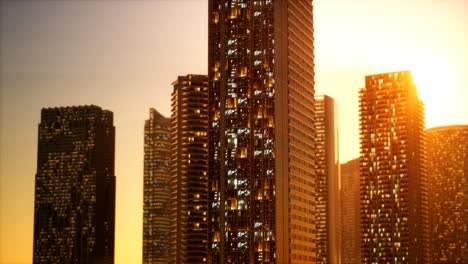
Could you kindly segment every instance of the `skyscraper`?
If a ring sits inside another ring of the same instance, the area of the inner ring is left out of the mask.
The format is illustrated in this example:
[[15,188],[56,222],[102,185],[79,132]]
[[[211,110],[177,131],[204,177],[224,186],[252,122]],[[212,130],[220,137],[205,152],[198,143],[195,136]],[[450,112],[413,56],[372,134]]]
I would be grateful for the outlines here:
[[360,192],[359,177],[359,157],[341,165],[341,215],[341,226],[342,232],[341,241],[342,247],[341,251],[342,261],[343,264],[350,264],[361,263],[360,258],[361,253],[360,250]]
[[172,263],[205,263],[207,259],[207,233],[208,177],[207,173],[208,161],[208,98],[207,75],[191,75],[181,76],[173,83],[171,124],[172,134],[171,138],[172,144],[171,196],[173,200],[171,208],[172,224],[171,232],[172,252]]
[[315,227],[315,149],[314,104],[313,10],[312,1],[272,0],[235,1],[209,0],[209,42],[208,46],[209,102],[209,148],[208,263],[310,263],[316,260]]
[[316,219],[317,241],[317,263],[332,263],[337,264],[341,263],[341,225],[340,220],[341,216],[340,207],[340,174],[338,154],[338,130],[336,106],[334,99],[325,95],[315,97],[315,112],[316,144]]
[[154,109],[150,109],[150,119],[145,121],[144,132],[144,177],[143,200],[143,263],[158,263],[165,264],[170,263],[170,253],[171,201],[171,192],[170,188],[171,178],[171,122],[170,118],[166,118]]
[[42,109],[39,127],[38,152],[38,159],[35,190],[34,241],[33,263],[114,263],[114,229],[115,195],[114,158],[115,132],[112,112],[103,110],[98,106],[87,106],[52,108]]
[[404,71],[365,76],[365,88],[361,89],[359,98],[360,122],[360,179],[361,201],[361,263],[427,263],[428,259],[427,245],[428,239],[427,226],[428,222],[427,213],[427,191],[424,148],[424,114],[423,103],[419,100],[416,89],[409,71]]
[[426,130],[427,146],[428,174],[428,182],[430,182],[428,189],[429,197],[429,232],[430,244],[429,251],[431,254],[431,263],[468,263],[468,205],[467,201],[468,193],[468,125],[443,126]]

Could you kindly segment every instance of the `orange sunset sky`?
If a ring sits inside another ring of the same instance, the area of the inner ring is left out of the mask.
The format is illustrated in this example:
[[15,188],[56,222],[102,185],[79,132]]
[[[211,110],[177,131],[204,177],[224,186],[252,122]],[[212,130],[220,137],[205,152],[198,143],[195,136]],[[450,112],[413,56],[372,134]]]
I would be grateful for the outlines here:
[[[43,1],[0,1],[0,263],[32,263],[34,196],[34,187],[37,153],[37,132],[41,108],[46,107],[94,104],[114,112],[114,123],[116,127],[116,168],[117,186],[115,248],[115,263],[141,263],[143,164],[143,126],[151,106],[169,117],[171,85],[178,75],[207,74],[208,0],[80,1]],[[454,124],[468,124],[468,0],[315,0],[314,6],[316,94],[329,94],[337,100],[340,136],[340,158],[342,163],[359,156],[358,115],[358,89],[364,86],[364,75],[403,70],[412,70],[420,96],[426,104],[426,127]]]

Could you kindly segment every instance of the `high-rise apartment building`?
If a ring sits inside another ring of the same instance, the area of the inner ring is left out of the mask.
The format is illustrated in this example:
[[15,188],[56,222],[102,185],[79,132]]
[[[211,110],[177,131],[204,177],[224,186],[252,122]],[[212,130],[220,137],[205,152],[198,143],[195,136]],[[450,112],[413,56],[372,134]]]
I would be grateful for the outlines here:
[[340,219],[341,215],[340,208],[340,174],[338,153],[338,130],[336,106],[334,99],[325,95],[315,96],[315,117],[316,139],[316,211],[317,253],[317,263],[332,263],[337,264],[341,263],[341,226]]
[[341,177],[341,228],[342,232],[341,241],[341,248],[342,264],[350,264],[361,263],[360,258],[360,199],[359,161],[359,157],[341,165],[340,173]]
[[144,164],[143,207],[143,263],[151,263],[166,264],[170,263],[170,247],[171,241],[170,237],[171,219],[171,192],[170,188],[171,180],[171,157],[172,153],[171,148],[171,119],[165,117],[154,109],[150,109],[150,118],[145,121],[144,130]]
[[103,110],[99,106],[87,106],[52,108],[42,109],[39,127],[37,175],[36,173],[35,192],[34,238],[33,263],[114,263],[114,236],[115,192],[114,159],[115,135],[112,112]]
[[171,188],[172,206],[171,221],[172,263],[205,263],[207,259],[207,221],[208,191],[208,86],[208,79],[206,75],[187,75],[181,76],[173,83],[171,124],[172,136]]
[[316,261],[315,198],[315,154],[314,101],[313,10],[312,1],[299,0],[260,0],[244,1],[209,0],[209,42],[208,46],[209,102],[209,148],[208,263],[310,263]]
[[429,250],[431,259],[431,263],[468,263],[468,206],[467,202],[468,192],[468,125],[455,125],[451,126],[437,127],[426,130],[428,171],[428,191],[429,195],[428,200],[430,205],[429,210],[429,231],[430,245]]
[[361,263],[427,263],[428,259],[427,244],[428,240],[427,191],[426,174],[424,148],[424,113],[423,104],[419,99],[410,71],[404,71],[365,76],[365,88],[361,89],[359,97],[360,123],[360,180],[361,202]]

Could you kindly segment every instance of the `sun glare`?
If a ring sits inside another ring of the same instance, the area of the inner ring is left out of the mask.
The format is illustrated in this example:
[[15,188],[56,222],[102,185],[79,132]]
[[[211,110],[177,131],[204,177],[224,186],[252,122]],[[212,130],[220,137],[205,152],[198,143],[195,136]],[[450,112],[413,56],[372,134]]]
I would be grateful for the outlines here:
[[441,63],[431,62],[427,62],[429,61],[412,66],[411,71],[414,81],[416,84],[418,89],[418,93],[422,99],[430,99],[435,97],[440,96],[441,92],[446,91],[449,87],[453,85],[454,78],[453,77],[453,73],[448,66]]
[[426,111],[426,124],[431,125],[434,123],[439,123],[443,118],[444,112],[444,108],[450,108],[450,102],[449,98],[451,93],[455,86],[455,78],[454,73],[449,64],[439,60],[424,60],[412,65],[410,69],[415,83],[417,87],[419,97],[424,102]]

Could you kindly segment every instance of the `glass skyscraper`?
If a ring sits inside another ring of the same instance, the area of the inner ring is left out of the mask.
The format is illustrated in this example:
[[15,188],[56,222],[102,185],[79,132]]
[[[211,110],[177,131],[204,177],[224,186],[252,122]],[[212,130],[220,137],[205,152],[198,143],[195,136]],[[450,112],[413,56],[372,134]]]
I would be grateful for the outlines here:
[[348,161],[347,163],[341,164],[341,225],[342,232],[341,241],[341,259],[343,264],[350,264],[361,263],[360,258],[361,253],[360,250],[360,202],[359,167],[359,158]]
[[337,111],[335,101],[331,96],[324,95],[314,97],[316,101],[315,108],[316,148],[316,215],[317,245],[317,263],[335,263],[339,264],[341,261],[341,226],[340,219],[341,215],[340,210],[340,171],[338,155],[338,134]]
[[179,76],[173,84],[171,123],[171,196],[172,200],[171,211],[171,223],[172,263],[205,263],[207,259],[207,235],[208,177],[207,173],[208,163],[208,80],[206,75],[198,75],[191,74],[184,76]]
[[429,230],[431,263],[468,263],[468,148],[468,125],[454,125],[433,128],[426,130],[427,145],[428,177],[429,184],[428,191],[429,195],[428,200],[430,205],[429,210]]
[[166,118],[154,109],[150,109],[150,118],[145,121],[144,130],[144,164],[143,207],[143,263],[153,263],[166,264],[170,263],[170,246],[171,242],[170,238],[171,216],[171,192],[170,188],[171,178],[171,125],[170,118]]
[[208,84],[209,98],[208,107],[209,131],[208,176],[208,263],[307,263],[316,261],[315,194],[314,63],[312,1],[272,0],[209,0]]
[[360,141],[361,241],[361,263],[427,263],[428,259],[427,242],[428,242],[427,189],[424,144],[424,109],[422,101],[418,97],[417,93],[410,71],[403,71],[366,76],[365,81],[365,88],[361,89],[359,95]]
[[42,109],[38,133],[38,158],[35,188],[34,240],[33,263],[114,263],[115,180],[114,167],[115,129],[113,125],[113,113],[92,105],[88,106],[49,108]]

